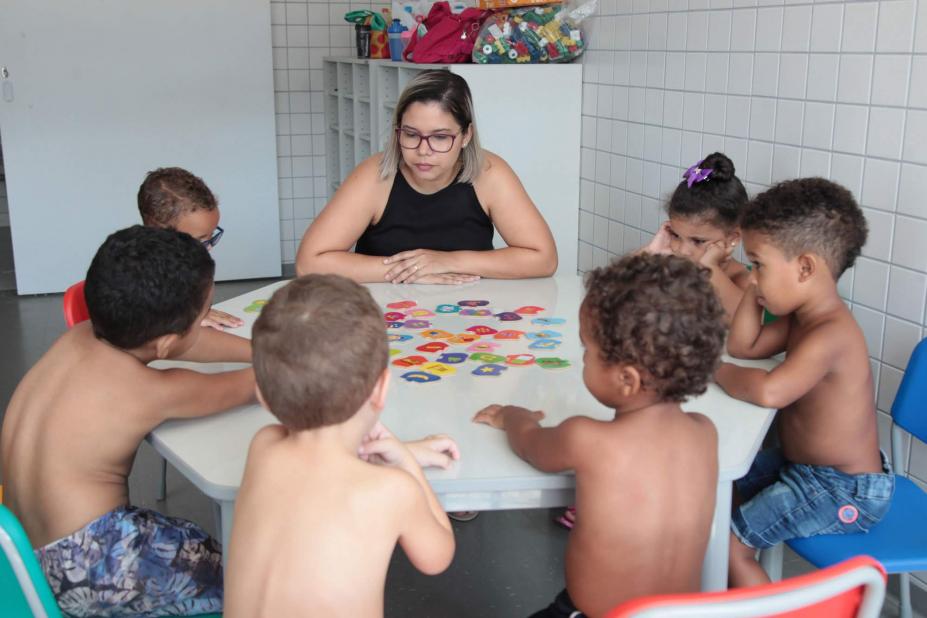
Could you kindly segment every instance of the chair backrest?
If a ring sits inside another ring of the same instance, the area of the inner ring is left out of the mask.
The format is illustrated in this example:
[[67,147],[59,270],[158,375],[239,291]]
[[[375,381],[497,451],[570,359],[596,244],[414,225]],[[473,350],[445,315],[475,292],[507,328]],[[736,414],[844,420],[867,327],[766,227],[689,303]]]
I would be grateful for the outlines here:
[[65,291],[63,299],[63,306],[64,318],[69,329],[76,324],[88,320],[90,317],[85,298],[84,291],[85,282],[81,281],[71,286]]
[[33,553],[30,543],[23,528],[10,510],[0,504],[0,596],[4,617],[17,618],[33,617],[40,618],[60,618],[61,614],[50,588]]
[[892,406],[891,412],[894,422],[923,442],[927,442],[927,337],[918,343],[912,353]]
[[717,592],[652,596],[626,602],[607,614],[607,618],[768,618],[788,617],[815,618],[823,616],[830,618],[878,618],[884,599],[886,576],[885,571],[877,561],[867,556],[859,556],[844,562],[804,575],[761,586]]

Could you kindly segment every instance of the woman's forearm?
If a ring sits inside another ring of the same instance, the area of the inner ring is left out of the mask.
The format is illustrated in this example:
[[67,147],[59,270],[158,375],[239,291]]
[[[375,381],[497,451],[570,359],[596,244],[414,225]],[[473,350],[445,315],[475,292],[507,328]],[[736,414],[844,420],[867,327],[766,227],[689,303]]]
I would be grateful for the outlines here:
[[384,282],[386,273],[389,268],[384,262],[384,257],[358,254],[351,251],[329,251],[318,254],[310,255],[301,255],[297,257],[296,270],[298,276],[309,274],[338,274],[350,278],[359,283],[367,283]]
[[557,268],[558,260],[556,252],[546,252],[539,250],[517,247],[507,247],[490,251],[462,251],[454,252],[454,258],[458,266],[456,270],[462,274],[472,274],[487,278],[510,279],[544,277],[553,275]]

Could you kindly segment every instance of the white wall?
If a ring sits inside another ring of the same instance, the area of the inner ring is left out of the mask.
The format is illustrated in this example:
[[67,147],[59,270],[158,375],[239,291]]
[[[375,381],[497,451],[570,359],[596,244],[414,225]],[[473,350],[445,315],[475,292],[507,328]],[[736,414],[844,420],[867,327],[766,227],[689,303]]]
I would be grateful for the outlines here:
[[[849,187],[863,206],[870,226],[869,240],[854,269],[840,280],[840,290],[866,334],[875,379],[883,448],[888,448],[888,412],[913,345],[925,334],[925,298],[927,294],[927,72],[927,5],[917,0],[884,0],[880,2],[739,0],[600,0],[590,52],[584,58],[580,268],[585,271],[646,242],[664,217],[661,207],[684,169],[715,149],[729,154],[752,195],[774,182],[799,176],[824,176]],[[927,446],[917,443],[909,453],[913,474],[927,488]]]
[[327,193],[325,171],[325,131],[322,89],[322,57],[327,56],[349,56],[354,54],[354,25],[344,21],[343,16],[348,10],[367,9],[379,11],[386,3],[356,2],[300,2],[271,2],[271,13],[279,186],[281,257],[284,264],[294,262],[296,249],[305,229],[325,205]]

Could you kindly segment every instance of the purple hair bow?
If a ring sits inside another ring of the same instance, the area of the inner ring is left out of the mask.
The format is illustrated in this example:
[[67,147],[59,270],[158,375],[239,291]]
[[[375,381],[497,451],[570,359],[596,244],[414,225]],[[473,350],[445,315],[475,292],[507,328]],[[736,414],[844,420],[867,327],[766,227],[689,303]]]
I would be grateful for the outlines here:
[[687,169],[683,176],[683,177],[687,182],[687,187],[691,189],[693,185],[709,179],[709,177],[713,171],[712,169],[701,169],[699,166],[703,163],[704,159]]

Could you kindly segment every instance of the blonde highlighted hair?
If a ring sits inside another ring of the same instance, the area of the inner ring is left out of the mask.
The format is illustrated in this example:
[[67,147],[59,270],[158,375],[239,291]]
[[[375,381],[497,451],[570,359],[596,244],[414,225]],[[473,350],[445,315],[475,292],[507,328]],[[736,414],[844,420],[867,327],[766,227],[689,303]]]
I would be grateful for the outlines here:
[[386,179],[397,172],[402,158],[397,132],[405,112],[414,103],[438,103],[444,111],[450,114],[460,126],[462,133],[472,128],[471,139],[461,152],[459,182],[470,183],[474,182],[484,167],[484,157],[474,120],[474,112],[471,93],[466,81],[460,76],[445,70],[427,70],[420,73],[408,83],[400,96],[396,106],[388,142],[379,166],[379,178]]

